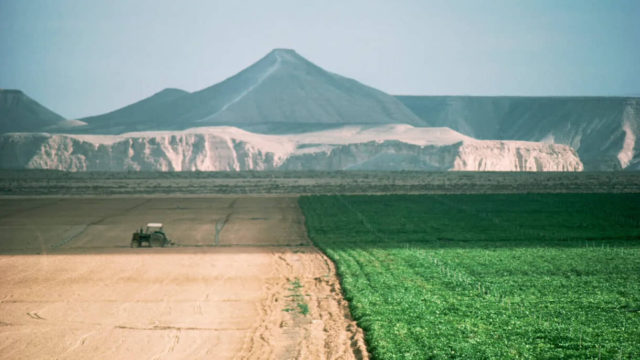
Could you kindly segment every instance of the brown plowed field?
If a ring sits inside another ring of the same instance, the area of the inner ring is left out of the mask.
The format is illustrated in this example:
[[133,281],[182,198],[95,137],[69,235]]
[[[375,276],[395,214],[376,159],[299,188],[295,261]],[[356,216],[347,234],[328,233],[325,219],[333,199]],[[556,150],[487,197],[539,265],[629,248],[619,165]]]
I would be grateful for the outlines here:
[[[332,263],[307,240],[302,216],[295,197],[225,197],[221,198],[37,199],[0,199],[0,359],[123,359],[201,359],[350,359],[367,357],[362,332],[350,318]],[[170,248],[129,248],[130,233],[148,222],[162,222],[168,235],[178,245]]]

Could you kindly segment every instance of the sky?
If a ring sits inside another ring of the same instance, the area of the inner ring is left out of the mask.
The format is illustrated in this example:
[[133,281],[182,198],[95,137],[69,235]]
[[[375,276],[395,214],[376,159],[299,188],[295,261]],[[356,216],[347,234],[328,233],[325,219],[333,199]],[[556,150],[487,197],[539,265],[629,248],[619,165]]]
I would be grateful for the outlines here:
[[0,88],[22,90],[37,101],[67,118],[76,118],[108,112],[142,99],[168,87],[196,91],[222,81],[258,60],[274,48],[291,48],[324,69],[349,77],[391,94],[416,95],[575,95],[640,96],[640,0],[477,0],[473,1],[379,0],[306,1],[292,0],[251,1],[175,0],[0,0]]

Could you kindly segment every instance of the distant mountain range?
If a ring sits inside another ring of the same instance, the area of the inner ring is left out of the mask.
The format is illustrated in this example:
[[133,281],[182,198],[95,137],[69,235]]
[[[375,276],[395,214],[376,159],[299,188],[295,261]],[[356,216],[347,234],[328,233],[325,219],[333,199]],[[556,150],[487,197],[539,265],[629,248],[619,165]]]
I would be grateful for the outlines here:
[[[640,151],[636,145],[640,124],[640,98],[626,97],[483,97],[461,96],[392,96],[353,80],[325,71],[289,49],[275,49],[250,67],[216,85],[191,93],[177,89],[166,89],[138,102],[112,112],[87,118],[66,120],[16,90],[0,90],[0,133],[0,168],[51,168],[66,170],[221,170],[295,168],[303,169],[468,170],[640,170]],[[430,131],[431,127],[455,129],[443,138],[444,130]],[[289,144],[286,151],[276,146],[278,142]]]
[[220,83],[196,92],[189,93],[173,89],[167,89],[139,102],[107,114],[80,119],[88,124],[82,131],[117,134],[122,132],[157,130],[180,130],[196,127],[223,125],[239,127],[246,130],[273,133],[294,131],[299,132],[347,124],[378,124],[399,123],[423,126],[428,125],[393,97],[353,80],[325,71],[302,57],[292,50],[276,49],[246,69]]

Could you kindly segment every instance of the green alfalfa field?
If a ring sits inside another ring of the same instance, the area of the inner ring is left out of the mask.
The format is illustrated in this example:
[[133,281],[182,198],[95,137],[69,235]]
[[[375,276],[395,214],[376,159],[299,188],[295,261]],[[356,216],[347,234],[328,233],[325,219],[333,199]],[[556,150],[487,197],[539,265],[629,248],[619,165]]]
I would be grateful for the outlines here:
[[483,194],[467,195],[308,196],[299,198],[310,237],[336,264],[352,314],[364,331],[371,356],[376,359],[410,359],[449,358],[494,359],[519,358],[627,359],[640,358],[640,194]]

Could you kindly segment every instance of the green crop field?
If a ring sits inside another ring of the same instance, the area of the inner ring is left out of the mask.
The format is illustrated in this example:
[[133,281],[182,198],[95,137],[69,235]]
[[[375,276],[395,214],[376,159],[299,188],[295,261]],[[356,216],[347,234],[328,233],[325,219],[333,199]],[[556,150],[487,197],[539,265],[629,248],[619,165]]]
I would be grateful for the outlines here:
[[480,358],[530,358],[619,359],[640,358],[640,194],[529,194],[493,195],[472,195],[309,196],[300,198],[310,237],[336,264],[353,315],[365,332],[369,350],[375,359]]

